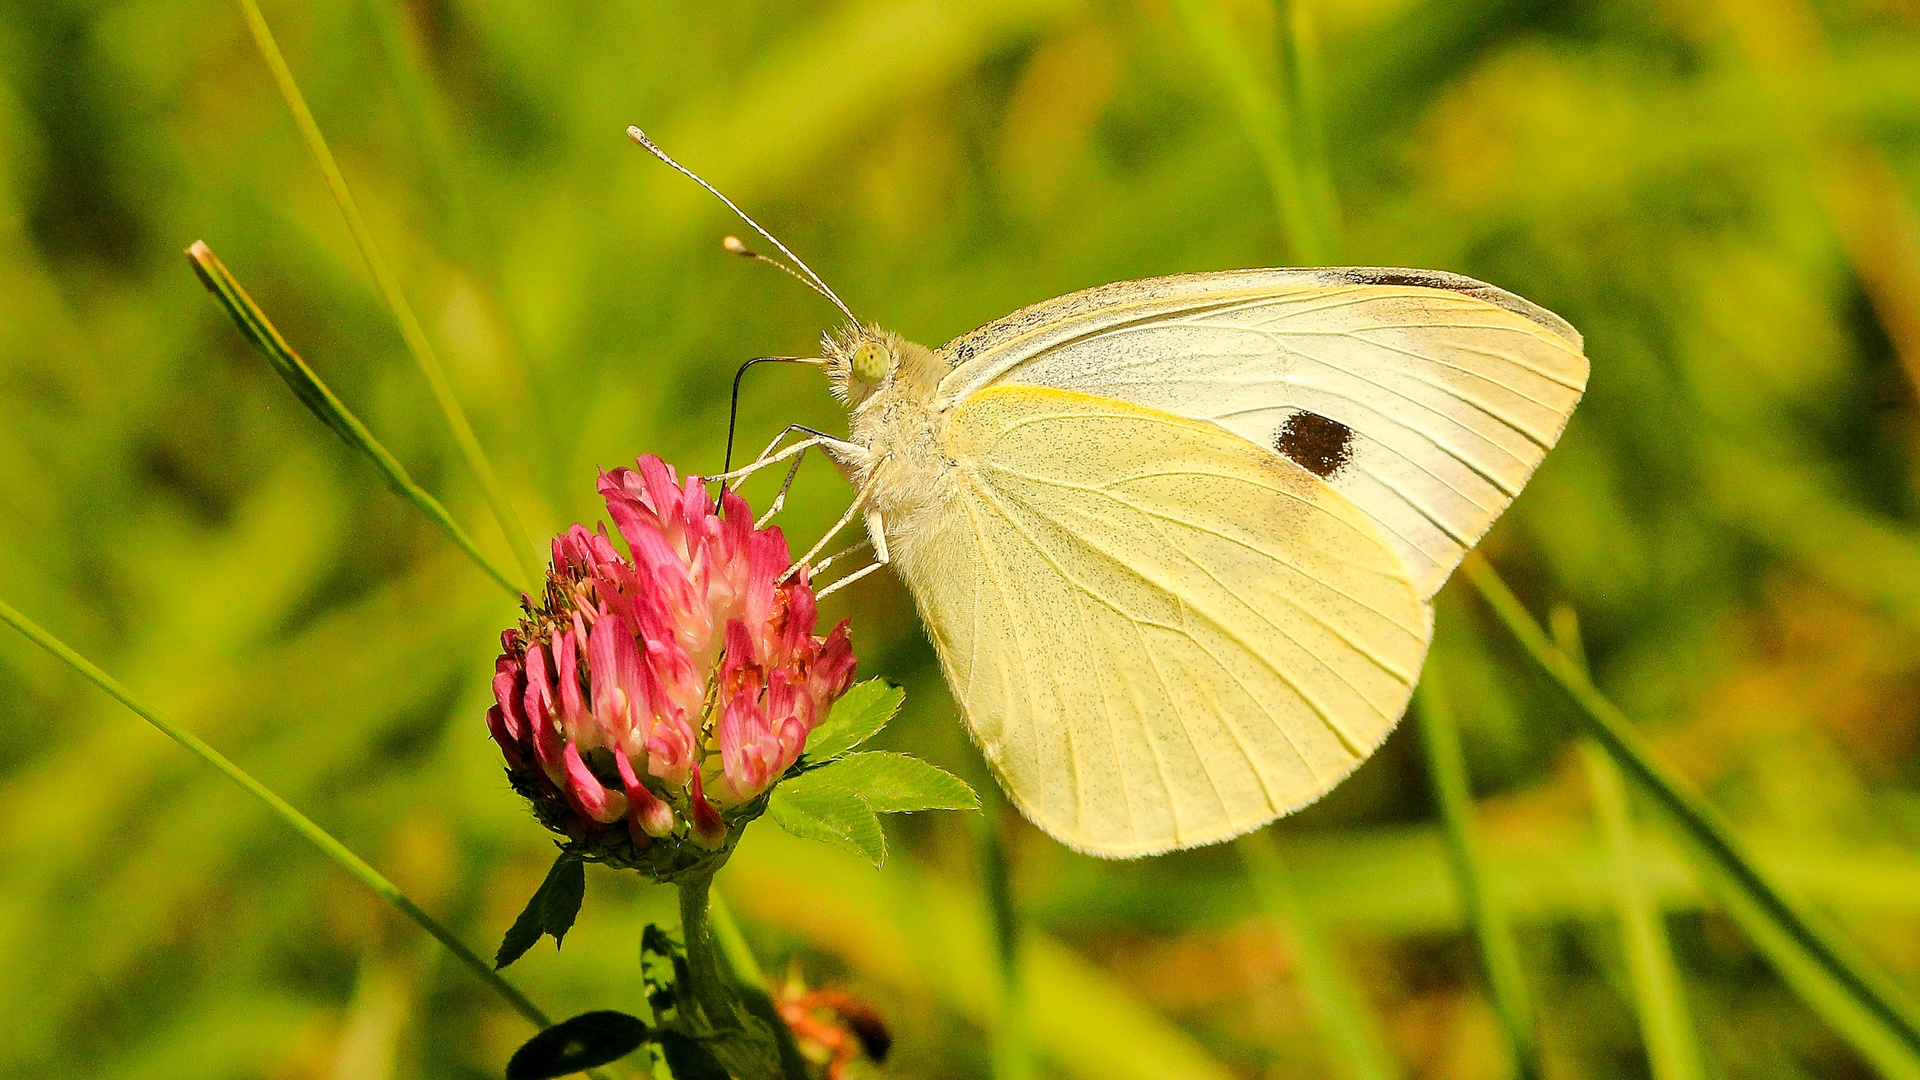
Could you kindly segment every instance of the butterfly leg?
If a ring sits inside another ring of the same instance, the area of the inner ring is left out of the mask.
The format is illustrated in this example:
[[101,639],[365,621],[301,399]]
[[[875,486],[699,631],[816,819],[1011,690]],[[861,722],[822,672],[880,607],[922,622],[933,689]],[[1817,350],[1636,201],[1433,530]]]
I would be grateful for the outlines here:
[[816,595],[816,600],[823,599],[844,587],[882,568],[885,564],[875,561],[821,589]]
[[[762,469],[805,453],[809,449],[819,446],[837,458],[853,461],[865,460],[868,453],[863,446],[815,433],[811,437],[792,444],[777,452],[766,455],[743,467],[704,478],[710,481],[717,480],[723,482],[744,480]],[[798,430],[812,431],[795,425]]]
[[803,453],[809,448],[820,444],[816,439],[810,438],[791,445],[777,453],[763,456],[745,466],[726,472],[706,477],[708,481],[737,482],[744,480],[765,468]]
[[766,511],[755,523],[755,529],[764,528],[778,513],[782,508],[804,460],[806,455],[803,453],[796,455],[778,492]]
[[778,444],[793,433],[800,432],[812,437],[811,444],[820,446],[844,473],[850,466],[864,465],[870,455],[862,445],[833,438],[818,430],[799,424],[791,424],[772,440],[750,467],[757,468],[794,450],[790,447],[774,458],[768,459]]
[[885,532],[884,519],[879,510],[869,510],[866,516],[866,524],[869,537],[874,547],[876,565],[888,565],[891,560]]
[[[865,518],[870,539],[861,543],[872,543],[875,555],[874,561],[834,582],[817,593],[816,600],[824,598],[834,592],[876,571],[891,562],[885,537],[884,520],[879,512],[869,510]],[[858,543],[817,564],[823,567],[833,559],[862,546]]]
[[816,572],[823,570],[841,558],[871,544],[871,538],[864,538],[822,559],[813,565],[812,569]]
[[860,492],[840,518],[823,536],[782,575],[781,582],[787,580],[802,567],[810,564],[810,560],[822,550],[830,540],[850,524],[855,516],[866,503],[870,494],[870,488]]
[[812,435],[821,434],[802,425],[791,424],[777,434],[754,460],[755,464],[769,457],[780,443],[797,431]]

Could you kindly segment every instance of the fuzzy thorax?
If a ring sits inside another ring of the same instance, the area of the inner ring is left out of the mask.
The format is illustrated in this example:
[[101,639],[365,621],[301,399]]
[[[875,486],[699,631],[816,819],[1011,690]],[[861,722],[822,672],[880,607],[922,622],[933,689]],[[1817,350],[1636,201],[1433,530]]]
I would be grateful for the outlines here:
[[[951,462],[940,461],[937,445],[942,416],[932,406],[946,368],[928,348],[876,327],[850,326],[824,340],[832,392],[850,408],[850,441],[868,451],[864,461],[844,464],[854,485],[869,494],[869,509],[880,512],[891,530],[910,528],[926,509],[941,502],[943,476]],[[885,376],[875,382],[860,377],[875,346],[885,352]]]

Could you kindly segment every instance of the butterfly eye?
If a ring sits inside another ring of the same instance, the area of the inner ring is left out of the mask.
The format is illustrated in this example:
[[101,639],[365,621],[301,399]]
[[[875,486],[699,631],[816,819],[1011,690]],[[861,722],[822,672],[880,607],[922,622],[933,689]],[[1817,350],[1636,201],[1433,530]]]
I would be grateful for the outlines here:
[[889,358],[885,348],[873,341],[865,341],[855,351],[851,359],[851,372],[857,380],[867,383],[878,383],[884,379],[889,370]]

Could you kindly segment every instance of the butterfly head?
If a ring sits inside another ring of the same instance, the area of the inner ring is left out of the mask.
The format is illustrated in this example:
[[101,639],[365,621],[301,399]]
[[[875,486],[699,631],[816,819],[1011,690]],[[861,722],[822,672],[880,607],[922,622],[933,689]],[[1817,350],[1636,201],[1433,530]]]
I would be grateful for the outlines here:
[[856,409],[884,385],[897,365],[895,350],[897,337],[876,327],[860,326],[856,324],[826,335],[823,340],[823,352],[827,362],[826,368],[833,394],[851,409]]
[[929,399],[941,373],[939,364],[928,349],[877,327],[854,325],[824,338],[823,347],[828,374],[834,395],[851,409],[857,410],[882,390],[890,390],[917,399]]

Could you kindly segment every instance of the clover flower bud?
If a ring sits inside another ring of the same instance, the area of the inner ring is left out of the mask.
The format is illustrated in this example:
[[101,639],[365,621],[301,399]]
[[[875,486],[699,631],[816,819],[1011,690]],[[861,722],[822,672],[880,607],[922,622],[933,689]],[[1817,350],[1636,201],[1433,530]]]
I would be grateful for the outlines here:
[[755,529],[751,510],[737,493],[725,492],[717,506],[697,475],[682,480],[659,458],[642,456],[634,469],[602,473],[597,487],[629,555],[622,556],[605,531],[575,525],[553,540],[551,567],[541,599],[523,596],[520,625],[503,633],[487,720],[516,790],[529,799],[538,818],[585,858],[644,869],[663,881],[723,857],[745,824],[764,810],[764,795],[803,753],[808,735],[851,684],[855,662],[845,620],[819,638],[814,595],[804,566],[789,574],[790,552],[779,528]]

